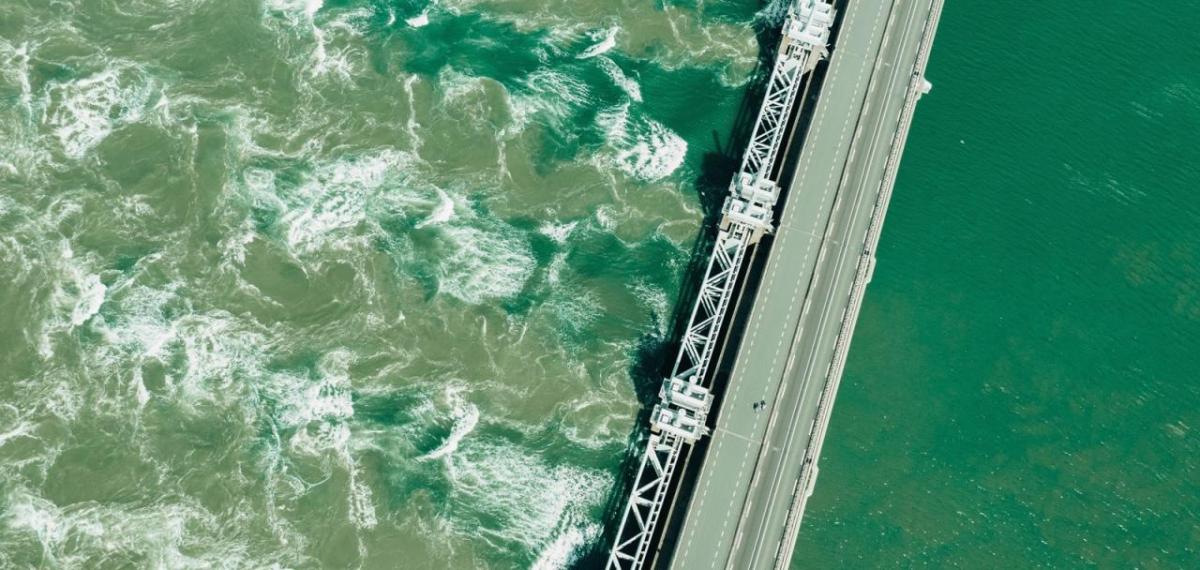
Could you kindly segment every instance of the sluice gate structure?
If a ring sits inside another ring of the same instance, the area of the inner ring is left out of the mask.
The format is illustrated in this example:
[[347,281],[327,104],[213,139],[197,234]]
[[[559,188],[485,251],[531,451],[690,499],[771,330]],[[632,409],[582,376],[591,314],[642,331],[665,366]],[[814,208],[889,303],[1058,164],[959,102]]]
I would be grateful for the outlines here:
[[[875,253],[916,103],[931,87],[924,74],[944,0],[832,0],[795,0],[788,10],[778,51],[747,149],[726,197],[715,243],[670,376],[663,383],[650,417],[651,429],[606,562],[609,570],[644,568],[780,570],[789,566],[805,507],[816,481],[821,450],[864,294],[876,264]],[[828,63],[810,73],[822,58]]]
[[831,4],[822,0],[797,0],[788,9],[777,54],[748,146],[724,203],[718,233],[670,376],[662,384],[658,401],[650,414],[651,432],[642,454],[607,563],[608,570],[639,569],[645,564],[682,450],[710,432],[706,424],[712,402],[710,367],[748,249],[771,231],[780,189],[779,173],[775,166],[786,143],[786,132],[803,77],[824,57],[835,13]]

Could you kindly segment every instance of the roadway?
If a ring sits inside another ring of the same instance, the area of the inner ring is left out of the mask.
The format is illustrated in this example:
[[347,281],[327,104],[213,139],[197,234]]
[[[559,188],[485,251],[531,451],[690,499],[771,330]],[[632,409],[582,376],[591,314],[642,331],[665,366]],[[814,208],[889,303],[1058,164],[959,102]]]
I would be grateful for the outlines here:
[[[892,186],[895,164],[902,147],[913,100],[922,81],[918,55],[930,35],[942,0],[851,0],[843,9],[841,27],[763,273],[690,504],[670,563],[674,569],[787,567],[808,487],[815,477],[818,452],[863,289],[873,263],[872,250]],[[764,410],[753,404],[761,400],[768,403]]]

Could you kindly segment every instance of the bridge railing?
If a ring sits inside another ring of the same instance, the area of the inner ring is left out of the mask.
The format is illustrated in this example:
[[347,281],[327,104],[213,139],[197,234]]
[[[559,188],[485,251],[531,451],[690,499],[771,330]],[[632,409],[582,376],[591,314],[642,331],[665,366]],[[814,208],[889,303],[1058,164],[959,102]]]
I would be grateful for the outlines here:
[[774,567],[779,570],[789,566],[805,505],[814,487],[818,471],[817,465],[833,406],[866,287],[872,277],[875,262],[873,253],[879,242],[883,222],[891,196],[896,174],[917,101],[929,89],[924,74],[937,25],[943,6],[943,0],[932,0],[930,14],[923,31],[923,35],[891,148],[886,162],[879,196],[874,206],[864,243],[864,253],[859,259],[847,309],[843,314],[841,330],[835,342],[834,356],[826,375],[826,383],[819,398],[817,416],[810,428],[808,450],[793,492],[791,507],[786,518],[784,536],[778,546]]
[[670,486],[672,476],[682,448],[707,434],[706,422],[712,398],[709,393],[709,369],[748,248],[771,230],[780,188],[771,171],[780,151],[803,75],[825,56],[830,27],[835,15],[831,4],[825,0],[796,0],[788,12],[777,56],[742,164],[730,187],[723,209],[722,222],[670,376],[664,382],[659,401],[651,412],[651,434],[645,446],[606,566],[611,570],[638,569],[644,565]]

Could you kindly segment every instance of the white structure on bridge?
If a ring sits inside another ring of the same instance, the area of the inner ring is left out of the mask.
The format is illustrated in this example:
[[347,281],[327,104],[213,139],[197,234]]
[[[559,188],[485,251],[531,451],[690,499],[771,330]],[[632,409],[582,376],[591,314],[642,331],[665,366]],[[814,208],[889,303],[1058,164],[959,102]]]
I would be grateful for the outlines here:
[[777,56],[747,150],[725,202],[718,235],[670,377],[664,381],[657,404],[651,414],[651,431],[606,565],[609,570],[640,569],[644,564],[683,444],[692,444],[708,432],[705,424],[711,403],[709,367],[747,249],[771,230],[775,204],[779,196],[778,172],[774,172],[803,75],[825,56],[830,30],[835,14],[828,0],[795,0],[788,11]]

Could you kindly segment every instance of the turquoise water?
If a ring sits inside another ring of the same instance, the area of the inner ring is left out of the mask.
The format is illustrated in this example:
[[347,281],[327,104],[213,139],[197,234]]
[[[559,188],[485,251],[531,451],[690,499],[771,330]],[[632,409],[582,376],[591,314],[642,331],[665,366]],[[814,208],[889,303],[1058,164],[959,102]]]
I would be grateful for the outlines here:
[[809,504],[792,567],[1194,568],[1200,554],[1200,256],[1200,15],[1192,2],[947,2],[927,73],[935,88],[919,104],[879,251],[878,267],[867,295],[826,444],[815,494]]

